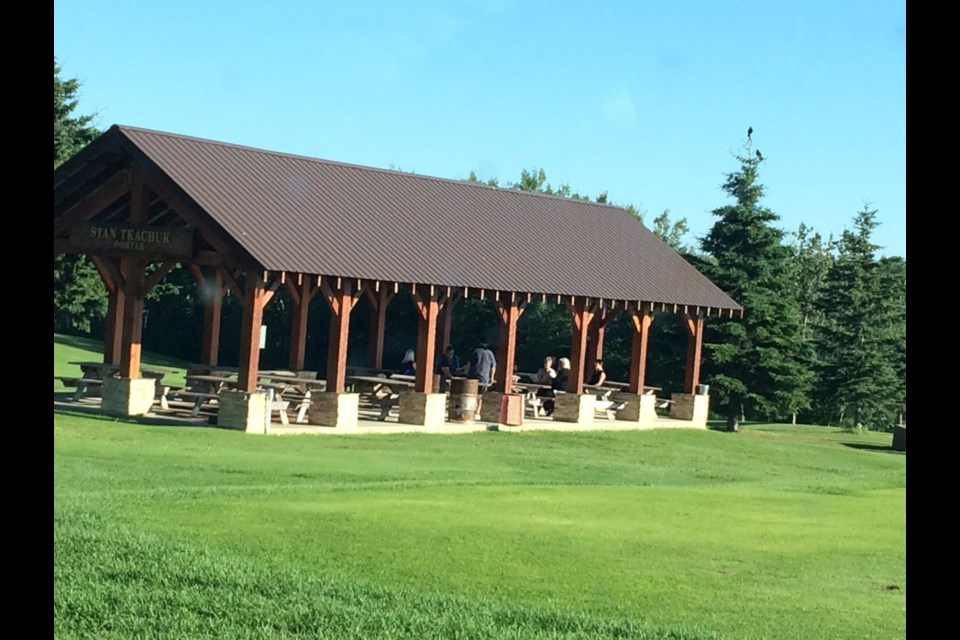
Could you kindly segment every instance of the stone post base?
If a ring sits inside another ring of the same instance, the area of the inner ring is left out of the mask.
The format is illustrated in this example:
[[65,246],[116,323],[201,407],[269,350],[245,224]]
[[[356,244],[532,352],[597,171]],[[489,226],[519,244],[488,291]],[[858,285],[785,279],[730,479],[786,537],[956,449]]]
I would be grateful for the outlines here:
[[410,392],[399,395],[400,405],[398,423],[411,424],[425,426],[441,426],[445,425],[446,393],[428,393]]
[[554,421],[567,422],[581,424],[593,424],[597,396],[590,394],[561,393],[555,399],[555,407],[552,416]]
[[133,416],[144,415],[150,411],[154,402],[156,394],[156,380],[151,378],[128,378],[108,377],[103,380],[102,389],[102,401],[101,408],[108,414],[124,416]]
[[709,396],[688,394],[673,393],[671,397],[672,401],[670,407],[670,417],[675,419],[691,421],[693,426],[706,428],[709,405]]
[[524,396],[519,394],[506,394],[495,391],[490,391],[482,395],[481,416],[481,421],[512,426],[521,426],[523,422],[524,404]]
[[892,449],[899,451],[906,451],[906,426],[894,426],[893,432]]
[[358,423],[359,397],[358,393],[315,392],[311,394],[307,420],[308,424],[342,428],[356,428]]
[[655,408],[657,397],[651,394],[644,394],[640,395],[625,393],[621,393],[616,395],[616,400],[626,402],[626,406],[622,409],[616,412],[616,416],[617,420],[638,423],[644,426],[650,426],[658,420]]
[[263,392],[248,392],[233,390],[222,390],[218,397],[218,411],[217,424],[222,427],[244,431],[249,433],[266,434],[269,430],[269,413],[267,393]]

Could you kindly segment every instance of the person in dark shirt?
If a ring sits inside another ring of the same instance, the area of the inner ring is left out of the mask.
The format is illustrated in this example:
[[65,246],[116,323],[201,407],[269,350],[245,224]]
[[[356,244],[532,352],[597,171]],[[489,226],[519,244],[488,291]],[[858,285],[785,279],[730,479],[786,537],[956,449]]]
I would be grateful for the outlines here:
[[448,385],[450,380],[460,367],[460,363],[459,359],[455,354],[454,346],[448,346],[438,359],[433,373],[441,375],[440,391],[445,391]]
[[[560,358],[558,364],[557,375],[553,380],[549,391],[554,398],[557,392],[567,392],[570,375],[571,364],[569,358]],[[555,402],[552,398],[543,401],[544,414],[551,417],[555,407]]]
[[601,360],[597,360],[595,363],[594,370],[588,383],[590,385],[602,385],[606,379],[606,374]]

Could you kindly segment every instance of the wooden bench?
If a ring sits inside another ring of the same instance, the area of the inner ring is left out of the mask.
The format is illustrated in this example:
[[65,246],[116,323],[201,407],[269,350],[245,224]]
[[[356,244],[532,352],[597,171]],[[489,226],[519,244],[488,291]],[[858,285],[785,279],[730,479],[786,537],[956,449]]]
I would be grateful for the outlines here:
[[78,384],[81,379],[80,377],[64,376],[54,376],[54,380],[60,380],[64,387],[69,388],[76,388]]
[[525,398],[525,409],[529,408],[532,412],[534,417],[541,417],[544,411],[543,404],[544,397],[537,396],[536,391],[527,391]]
[[595,412],[601,415],[605,415],[608,420],[614,420],[616,412],[622,409],[626,406],[627,402],[606,398],[598,399],[595,404]]
[[75,401],[82,399],[87,393],[90,388],[95,387],[100,387],[103,383],[103,379],[85,378],[79,378],[77,381],[77,387],[73,397]]
[[385,421],[389,414],[391,409],[396,406],[399,406],[399,394],[395,393],[390,393],[392,394],[386,395],[379,400],[379,404],[381,412],[376,419],[378,421]]
[[170,397],[182,392],[185,388],[171,385],[163,385],[158,382],[156,389],[156,399],[162,409],[169,410],[169,401]]
[[197,417],[202,406],[210,400],[214,400],[218,398],[218,394],[214,393],[207,393],[181,389],[176,391],[174,395],[176,400],[184,399],[188,401],[193,399],[194,403],[191,412],[191,416]]

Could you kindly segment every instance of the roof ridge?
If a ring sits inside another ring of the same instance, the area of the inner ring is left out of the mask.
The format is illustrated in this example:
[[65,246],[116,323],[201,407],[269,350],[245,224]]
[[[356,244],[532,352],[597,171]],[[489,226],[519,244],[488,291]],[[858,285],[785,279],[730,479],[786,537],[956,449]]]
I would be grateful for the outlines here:
[[598,202],[592,200],[524,190],[513,187],[502,187],[489,185],[464,179],[447,178],[394,169],[388,169],[304,155],[278,151],[206,138],[128,125],[114,124],[111,129],[134,131],[177,139],[184,139],[209,144],[300,160],[304,160],[330,165],[394,175],[401,174],[409,177],[455,184],[507,193],[514,193],[530,196],[580,203],[620,210],[629,212],[625,206]]

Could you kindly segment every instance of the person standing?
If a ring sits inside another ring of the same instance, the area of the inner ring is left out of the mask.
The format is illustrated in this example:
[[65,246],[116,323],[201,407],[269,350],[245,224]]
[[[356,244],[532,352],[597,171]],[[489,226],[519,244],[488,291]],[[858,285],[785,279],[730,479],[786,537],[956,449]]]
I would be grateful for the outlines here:
[[[553,380],[549,391],[554,398],[558,392],[563,393],[567,391],[570,377],[571,363],[568,358],[559,358],[559,368],[556,376]],[[555,407],[555,401],[551,398],[543,401],[544,415],[551,416]]]
[[486,339],[481,338],[477,347],[473,353],[467,367],[467,377],[478,380],[479,393],[484,393],[489,390],[489,386],[495,381],[496,361],[494,353],[489,349],[489,345]]
[[481,338],[467,365],[467,377],[478,381],[478,394],[477,411],[476,415],[479,420],[482,404],[482,394],[488,391],[495,378],[496,368],[496,359],[485,338]]

